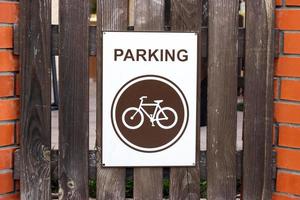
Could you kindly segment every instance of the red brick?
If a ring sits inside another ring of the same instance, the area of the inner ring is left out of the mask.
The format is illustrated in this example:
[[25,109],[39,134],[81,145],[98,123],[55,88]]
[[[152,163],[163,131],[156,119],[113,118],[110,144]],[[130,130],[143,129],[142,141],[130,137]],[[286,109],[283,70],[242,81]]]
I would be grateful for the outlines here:
[[[284,36],[284,53],[291,54],[300,54],[300,33],[285,33]],[[297,19],[300,23],[300,15],[299,18]],[[300,30],[300,27],[299,28]]]
[[285,194],[275,193],[277,194],[273,194],[272,200],[300,200],[300,197],[297,197]]
[[18,193],[14,193],[12,194],[8,194],[1,196],[0,195],[0,200],[19,200],[20,198],[20,194]]
[[275,120],[276,122],[293,123],[300,123],[300,104],[295,104],[279,103],[275,103],[274,110],[274,114]]
[[0,22],[3,23],[16,23],[18,19],[19,13],[19,8],[18,3],[14,2],[0,2]]
[[1,124],[0,127],[0,146],[5,146],[14,144],[14,124]]
[[281,9],[283,10],[276,10],[276,22],[275,27],[280,29],[283,30],[300,30],[300,10],[285,10]]
[[13,192],[14,190],[14,185],[13,176],[12,172],[8,172],[6,173],[1,174],[0,172],[0,194],[4,194],[6,193]]
[[286,0],[286,5],[289,6],[300,6],[300,1],[298,0]]
[[7,169],[11,169],[13,166],[13,150],[14,152],[15,148],[6,148],[8,149],[4,148],[6,149],[0,149],[0,170]]
[[13,99],[15,100],[0,100],[0,120],[14,120],[18,118],[19,116],[19,100],[17,99]]
[[283,146],[295,148],[300,148],[300,128],[297,127],[281,126],[279,128],[279,135],[278,144],[279,146]]
[[14,75],[0,75],[0,97],[6,97],[13,96],[14,94]]
[[13,55],[13,52],[11,51],[0,51],[0,72],[11,71],[18,71],[19,69],[19,65],[18,56]]
[[274,82],[274,98],[276,99],[280,98],[278,96],[278,80],[275,79]]
[[277,167],[280,168],[288,169],[293,170],[300,170],[300,161],[299,163],[300,155],[300,148],[299,150],[295,150],[280,148],[276,148],[277,156]]
[[281,57],[275,60],[275,75],[278,76],[298,77],[300,77],[300,57],[290,57],[284,56],[286,57]]
[[12,48],[13,46],[13,31],[12,27],[0,27],[0,48]]
[[300,101],[300,92],[296,92],[299,91],[300,91],[300,79],[299,81],[295,80],[281,80],[281,99],[291,100]]
[[276,187],[277,190],[275,191],[282,192],[293,194],[300,195],[300,186],[299,188],[300,182],[300,175],[292,174],[285,172],[278,172],[277,176]]
[[282,6],[282,0],[276,0],[276,5],[278,6]]

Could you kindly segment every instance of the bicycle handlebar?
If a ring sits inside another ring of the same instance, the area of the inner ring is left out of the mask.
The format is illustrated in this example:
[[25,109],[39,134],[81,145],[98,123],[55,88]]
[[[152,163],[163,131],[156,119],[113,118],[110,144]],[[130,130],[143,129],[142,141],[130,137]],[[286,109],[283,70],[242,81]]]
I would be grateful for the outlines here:
[[146,96],[142,96],[141,98],[140,96],[140,100],[142,100],[148,97]]

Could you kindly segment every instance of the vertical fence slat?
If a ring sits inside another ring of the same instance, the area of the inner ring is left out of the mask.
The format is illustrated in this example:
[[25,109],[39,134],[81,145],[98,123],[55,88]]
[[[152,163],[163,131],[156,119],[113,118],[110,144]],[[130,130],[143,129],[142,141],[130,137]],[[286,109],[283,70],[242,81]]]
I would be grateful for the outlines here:
[[237,113],[236,109],[237,105],[237,61],[238,21],[238,0],[225,0],[221,1],[209,0],[209,32],[208,83],[208,120],[207,159],[208,199],[235,199],[236,193],[236,145]]
[[32,1],[20,0],[20,6],[21,10],[20,27],[21,34],[20,35],[21,52],[20,56],[21,62],[22,91],[21,98],[21,154],[22,152],[21,161],[21,197],[24,200],[39,199],[51,199],[50,176],[50,170],[51,126],[50,116],[51,98],[51,84],[50,80],[51,52],[50,40],[51,26],[51,0],[30,2]]
[[246,17],[246,46],[245,69],[245,109],[244,132],[243,189],[243,199],[247,200],[258,199],[271,199],[272,189],[272,125],[273,119],[272,115],[273,99],[273,68],[274,56],[273,43],[274,33],[273,29],[274,11],[274,2],[271,0],[259,0],[257,1],[247,1],[246,8],[247,8]]
[[[135,0],[135,22],[134,27],[135,31],[164,31],[164,0],[159,0],[155,1],[149,0]],[[162,168],[134,168],[134,199],[141,199],[150,200],[154,199],[157,200],[162,199],[162,184],[163,172]]]
[[103,168],[101,158],[102,132],[102,106],[101,108],[102,102],[102,31],[126,31],[128,26],[128,1],[120,0],[97,0],[98,7],[97,10],[97,63],[97,120],[97,149],[99,150],[97,154],[98,163],[97,166],[97,200],[104,200],[125,199],[125,168]]
[[59,115],[59,191],[60,199],[88,199],[88,151],[89,147],[88,143],[89,105],[89,90],[88,67],[88,23],[89,5],[88,1],[76,0],[59,0],[60,26],[60,38],[59,79],[60,96]]
[[134,26],[136,31],[163,31],[164,29],[164,9],[165,1],[163,0],[157,0],[153,1],[149,0],[135,0],[135,15]]
[[170,23],[172,31],[179,31],[183,32],[194,31],[199,33],[198,40],[199,44],[198,45],[198,91],[197,98],[198,96],[197,115],[197,125],[196,146],[197,144],[196,153],[196,167],[183,167],[171,168],[170,175],[170,200],[187,199],[200,199],[200,156],[200,108],[200,84],[201,74],[200,70],[201,60],[201,47],[200,49],[201,37],[202,9],[202,5],[201,1],[195,0],[190,1],[182,0],[172,0],[171,3],[171,23]]

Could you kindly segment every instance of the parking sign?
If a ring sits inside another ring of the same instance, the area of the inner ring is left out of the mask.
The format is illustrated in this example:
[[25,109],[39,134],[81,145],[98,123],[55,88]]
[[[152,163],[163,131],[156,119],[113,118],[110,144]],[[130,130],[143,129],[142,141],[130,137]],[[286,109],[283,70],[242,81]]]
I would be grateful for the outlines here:
[[122,32],[103,32],[103,91],[102,104],[103,108],[102,117],[102,165],[108,167],[143,166],[195,166],[196,152],[196,114],[197,80],[197,34],[193,33]]

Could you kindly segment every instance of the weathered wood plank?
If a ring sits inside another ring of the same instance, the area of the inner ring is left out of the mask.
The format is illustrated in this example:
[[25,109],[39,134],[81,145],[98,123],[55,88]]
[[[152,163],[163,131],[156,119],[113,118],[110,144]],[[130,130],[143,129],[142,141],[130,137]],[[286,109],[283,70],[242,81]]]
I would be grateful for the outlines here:
[[116,200],[125,199],[125,168],[103,168],[101,159],[102,137],[102,71],[102,31],[126,31],[128,26],[128,1],[120,0],[98,0],[97,20],[97,64],[97,122],[97,149],[99,150],[97,154],[98,163],[97,166],[97,200]]
[[171,13],[170,11],[171,19],[171,30],[173,31],[190,32],[188,31],[195,32],[199,32],[201,31],[201,27],[202,21],[201,22],[202,16],[202,5],[201,1],[195,0],[188,1],[180,0],[171,0]]
[[[56,150],[51,150],[51,180],[53,181],[57,181],[58,179],[58,151]],[[97,175],[96,174],[97,163],[96,156],[96,151],[90,149],[89,154],[89,179],[96,179]],[[199,156],[200,164],[200,171],[202,181],[207,179],[207,156],[206,151],[200,151],[200,158]],[[20,177],[20,164],[21,158],[20,160],[21,155],[19,150],[14,151],[14,179],[19,181]],[[242,168],[242,156],[243,152],[241,151],[237,151],[236,153],[237,167],[236,165],[237,176],[237,180],[241,180]],[[276,152],[273,152],[272,161],[272,165],[273,171],[272,175],[273,179],[273,184],[275,184],[276,174]],[[130,169],[128,173],[130,177],[131,175],[131,171],[134,171]]]
[[40,199],[51,199],[50,178],[50,168],[51,128],[51,123],[50,119],[51,115],[50,111],[51,103],[51,83],[50,73],[51,61],[50,54],[51,8],[50,0],[40,1],[29,1],[21,0],[20,5],[21,11],[20,16],[20,49],[22,90],[21,91],[21,145],[21,158],[20,162],[22,171],[20,172],[21,180],[21,197],[23,200]]
[[135,0],[135,25],[134,23],[135,30],[140,31],[163,31],[164,29],[164,5],[165,1],[163,0],[158,0],[154,1],[148,0]]
[[88,1],[74,0],[59,0],[60,24],[59,47],[60,56],[59,66],[64,66],[59,68],[59,88],[60,86],[59,118],[59,199],[88,199],[88,147],[89,149],[88,140],[89,108],[89,95],[88,64],[88,22],[89,6]]
[[200,157],[200,116],[200,93],[201,85],[200,87],[201,75],[201,37],[202,9],[202,5],[201,1],[195,0],[190,1],[182,0],[171,0],[171,22],[170,27],[172,31],[185,32],[198,32],[198,78],[197,76],[198,81],[197,88],[198,86],[197,100],[198,98],[197,107],[197,111],[196,140],[196,167],[185,167],[171,168],[170,175],[170,200],[187,199],[195,199],[199,200],[200,198]]
[[[96,40],[96,27],[94,26],[90,26],[89,29],[89,55],[92,56],[96,56],[97,41]],[[58,33],[59,26],[55,25],[52,25],[51,54],[54,55],[59,55],[58,47],[59,43],[59,31]],[[201,27],[201,36],[202,34],[201,43],[202,46],[201,53],[202,58],[207,58],[208,52],[208,31],[207,27]],[[239,58],[243,58],[245,54],[245,29],[243,28],[239,28],[239,33],[238,52],[238,56]],[[14,28],[14,54],[18,55],[19,53],[19,45],[18,36],[19,30],[18,25],[15,25]],[[124,27],[124,30],[128,29],[126,28]],[[167,28],[170,29],[170,27]]]
[[[162,182],[163,172],[162,168],[134,168],[134,199],[142,200],[150,200],[154,199],[157,200],[162,199],[163,194],[162,189],[163,189]],[[135,0],[135,23],[134,30],[139,31],[164,31],[164,0],[158,0],[154,1],[150,0]]]
[[235,199],[236,193],[236,160],[235,155],[236,143],[237,113],[236,109],[237,97],[237,60],[238,24],[238,14],[239,0],[225,0],[221,1],[209,0],[209,17],[208,72],[208,110],[207,163],[207,168],[208,187],[207,191],[208,199]]
[[[20,28],[19,24],[14,24],[13,27],[13,52],[15,55],[19,55],[20,53]],[[22,23],[21,21],[20,19],[20,23]]]
[[246,26],[247,27],[246,34],[245,83],[245,108],[244,131],[244,145],[243,178],[243,199],[247,200],[258,199],[271,199],[272,193],[272,135],[273,113],[273,74],[274,52],[274,26],[273,22],[274,18],[274,2],[271,0],[260,0],[256,1],[247,1]]

